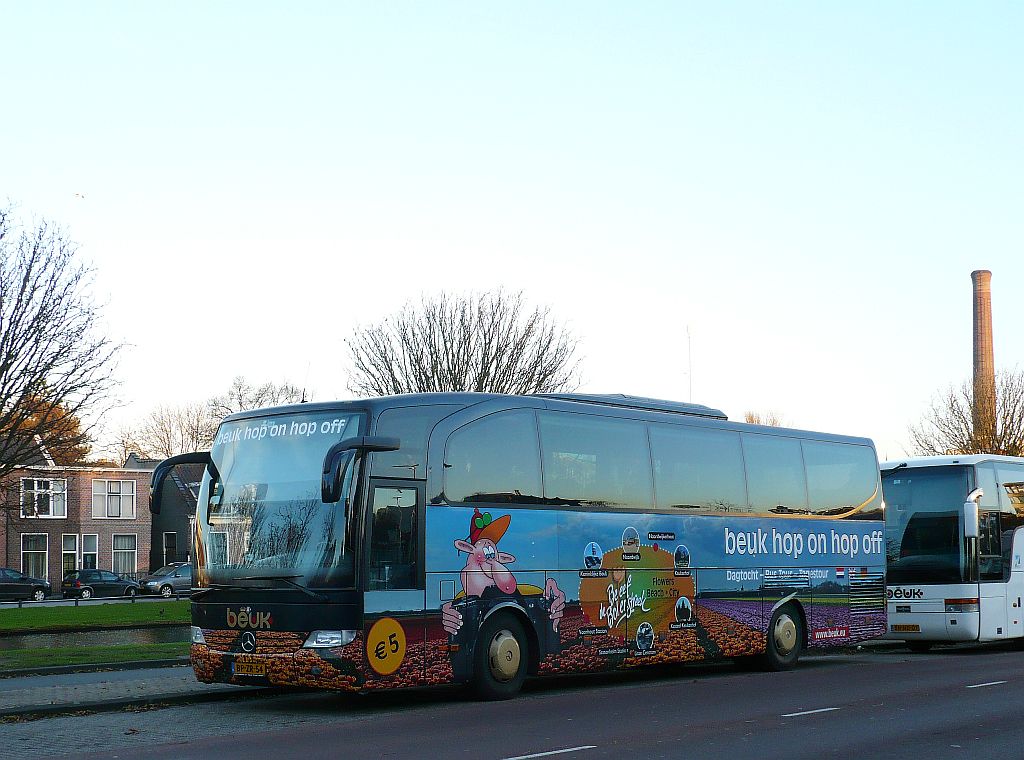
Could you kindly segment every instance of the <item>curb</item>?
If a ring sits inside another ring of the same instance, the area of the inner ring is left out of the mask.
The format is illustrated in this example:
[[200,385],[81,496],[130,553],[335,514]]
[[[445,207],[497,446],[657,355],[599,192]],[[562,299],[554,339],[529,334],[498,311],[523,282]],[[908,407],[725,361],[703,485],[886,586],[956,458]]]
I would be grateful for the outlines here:
[[232,687],[224,690],[213,690],[183,693],[156,694],[145,697],[103,700],[92,702],[31,705],[8,709],[0,709],[0,720],[9,719],[43,717],[86,712],[91,713],[117,711],[132,707],[141,707],[176,704],[201,703],[263,697],[277,694],[281,691],[273,687]]
[[45,675],[55,675],[85,672],[95,672],[174,667],[189,665],[191,659],[187,656],[176,658],[102,663],[59,666],[43,666],[32,668],[5,670],[0,671],[0,679]]

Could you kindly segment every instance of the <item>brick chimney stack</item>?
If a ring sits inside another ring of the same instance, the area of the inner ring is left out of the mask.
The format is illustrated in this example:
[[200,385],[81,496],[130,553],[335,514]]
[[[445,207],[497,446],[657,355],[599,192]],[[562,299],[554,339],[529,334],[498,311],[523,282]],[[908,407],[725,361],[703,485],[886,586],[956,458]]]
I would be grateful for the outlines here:
[[996,430],[996,397],[991,305],[991,272],[987,270],[975,270],[971,275],[973,286],[973,380],[974,406],[972,413],[976,440],[990,446],[994,443]]

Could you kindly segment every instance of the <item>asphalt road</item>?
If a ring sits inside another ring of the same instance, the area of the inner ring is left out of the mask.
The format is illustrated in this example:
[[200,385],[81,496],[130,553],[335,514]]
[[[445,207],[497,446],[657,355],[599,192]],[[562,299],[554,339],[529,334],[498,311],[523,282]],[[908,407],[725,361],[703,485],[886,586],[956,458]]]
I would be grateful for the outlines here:
[[534,681],[518,700],[482,704],[452,690],[355,696],[309,693],[126,713],[54,718],[0,726],[6,757],[83,756],[129,758],[289,758],[385,757],[404,758],[517,758],[552,757],[558,760],[635,757],[764,758],[959,758],[1024,756],[1024,729],[1019,706],[1024,703],[1024,654],[1006,647],[963,647],[920,656],[892,650],[808,658],[794,671],[785,673],[744,673],[729,665],[686,667],[620,676]]

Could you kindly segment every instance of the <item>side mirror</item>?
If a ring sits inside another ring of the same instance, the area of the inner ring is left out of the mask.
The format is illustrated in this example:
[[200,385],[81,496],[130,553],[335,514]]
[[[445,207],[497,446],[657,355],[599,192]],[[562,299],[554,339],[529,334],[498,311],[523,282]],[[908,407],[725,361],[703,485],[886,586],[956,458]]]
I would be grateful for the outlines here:
[[151,482],[150,505],[151,514],[159,514],[161,510],[162,494],[162,488],[165,480],[175,466],[182,464],[201,464],[209,466],[211,462],[210,452],[192,452],[170,457],[160,462],[154,470]]
[[963,505],[964,517],[964,536],[967,538],[979,538],[979,510],[977,501],[983,496],[983,489],[977,488],[969,494],[968,499]]
[[341,441],[332,445],[325,456],[322,473],[322,502],[327,503],[339,502],[345,474],[355,457],[355,452],[378,451],[393,451],[400,448],[400,440],[394,437],[374,436],[359,436]]

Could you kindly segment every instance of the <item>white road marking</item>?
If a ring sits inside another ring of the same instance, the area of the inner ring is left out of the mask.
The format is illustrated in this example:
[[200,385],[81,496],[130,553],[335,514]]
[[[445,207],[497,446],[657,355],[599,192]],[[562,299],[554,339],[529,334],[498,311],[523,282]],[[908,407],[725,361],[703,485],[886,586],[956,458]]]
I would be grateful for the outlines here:
[[966,686],[965,688],[971,689],[984,687],[998,685],[1008,683],[1004,680],[996,681]]
[[841,708],[833,707],[827,707],[818,709],[784,714],[780,717],[795,717],[838,710]]
[[567,753],[576,752],[584,750],[596,748],[596,745],[586,745],[576,747],[537,753],[505,758],[502,760],[527,760],[531,758],[538,758]]

